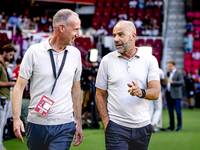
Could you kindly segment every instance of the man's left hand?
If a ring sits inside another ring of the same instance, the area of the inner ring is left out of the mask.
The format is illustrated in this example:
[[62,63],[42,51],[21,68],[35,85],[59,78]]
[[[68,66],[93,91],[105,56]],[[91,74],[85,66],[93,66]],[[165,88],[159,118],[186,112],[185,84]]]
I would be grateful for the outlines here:
[[127,84],[129,88],[130,87],[131,88],[127,91],[131,94],[129,95],[140,97],[142,97],[142,91],[140,87],[133,81],[132,80],[133,85],[132,85],[129,83]]
[[168,77],[168,81],[171,85],[173,82],[173,80],[169,78]]
[[82,126],[80,125],[76,125],[76,129],[74,141],[73,146],[77,146],[81,144],[83,137]]

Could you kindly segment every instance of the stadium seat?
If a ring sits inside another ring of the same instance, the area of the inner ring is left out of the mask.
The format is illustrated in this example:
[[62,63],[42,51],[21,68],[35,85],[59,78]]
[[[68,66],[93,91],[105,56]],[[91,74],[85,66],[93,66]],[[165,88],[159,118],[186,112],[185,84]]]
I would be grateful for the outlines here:
[[95,17],[98,16],[96,17],[101,16],[102,12],[102,7],[96,7],[95,10],[94,15]]
[[113,8],[111,12],[111,16],[113,17],[117,17],[118,11],[116,8]]
[[184,60],[184,67],[192,67],[192,60]]
[[192,17],[193,18],[194,17],[194,13],[190,11],[191,12],[187,12],[186,16],[188,17]]
[[105,28],[103,29],[107,29],[109,18],[102,18],[101,23],[101,25]]
[[136,9],[134,8],[129,8],[128,14],[130,19],[132,17],[134,21],[136,19],[135,15],[136,17],[135,13],[136,15]]
[[193,67],[199,68],[200,62],[199,60],[192,60],[192,63]]
[[161,47],[161,49],[163,44],[162,43],[162,39],[156,39],[154,42],[154,47]]
[[153,39],[148,39],[147,38],[146,43],[145,45],[153,47],[154,44]]
[[195,11],[194,14],[194,18],[199,19],[200,19],[200,12],[199,11]]
[[194,26],[194,30],[198,30],[196,31],[200,32],[200,26]]
[[185,60],[191,60],[192,58],[192,54],[190,53],[185,53],[184,56]]
[[194,26],[199,26],[200,24],[200,20],[198,19],[194,19],[193,22]]
[[110,18],[110,17],[111,8],[110,7],[106,7],[103,11],[103,17]]
[[145,43],[144,39],[138,39],[136,42],[136,46],[141,47],[139,46],[144,46],[145,44]]
[[144,17],[144,9],[142,9],[138,8],[137,11],[137,17],[138,17],[142,20]]
[[152,16],[152,12],[153,13],[152,9],[145,9],[145,15]]
[[194,48],[199,48],[200,46],[200,41],[195,40],[193,43]]
[[105,3],[105,7],[110,7],[111,9],[113,1],[111,0],[106,0]]

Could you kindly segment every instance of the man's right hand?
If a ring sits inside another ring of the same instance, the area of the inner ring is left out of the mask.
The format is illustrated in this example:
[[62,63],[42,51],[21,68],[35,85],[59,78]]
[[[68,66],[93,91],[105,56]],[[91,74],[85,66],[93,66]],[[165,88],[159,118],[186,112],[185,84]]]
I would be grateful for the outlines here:
[[103,122],[104,130],[105,133],[106,131],[106,129],[109,122],[109,118],[107,119],[105,119],[107,120]]
[[16,118],[15,120],[13,117],[13,124],[14,122],[13,129],[14,133],[17,138],[22,142],[24,142],[21,132],[21,130],[24,134],[25,132],[25,131],[23,123],[20,118]]

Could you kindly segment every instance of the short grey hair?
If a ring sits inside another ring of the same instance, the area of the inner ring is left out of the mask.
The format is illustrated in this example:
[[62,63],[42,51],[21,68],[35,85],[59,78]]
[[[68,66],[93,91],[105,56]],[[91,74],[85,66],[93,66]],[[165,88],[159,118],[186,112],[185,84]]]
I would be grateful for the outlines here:
[[58,11],[53,17],[53,28],[55,29],[61,24],[66,24],[67,25],[69,23],[68,20],[71,15],[74,15],[79,16],[77,13],[69,9],[62,9]]

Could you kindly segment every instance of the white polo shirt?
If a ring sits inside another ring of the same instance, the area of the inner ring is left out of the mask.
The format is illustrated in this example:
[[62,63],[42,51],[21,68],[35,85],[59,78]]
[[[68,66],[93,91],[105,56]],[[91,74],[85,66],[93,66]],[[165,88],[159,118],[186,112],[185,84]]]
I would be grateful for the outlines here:
[[[74,82],[80,81],[80,79],[82,68],[81,58],[80,51],[76,48],[72,46],[67,46],[63,51],[59,52],[53,51],[53,53],[57,74],[60,67],[63,57],[65,50],[67,50],[67,55],[64,67],[58,79],[54,90],[50,98],[50,94],[55,80],[53,73],[50,56],[48,50],[53,48],[49,45],[49,40],[46,41],[33,45],[27,50],[21,64],[20,69],[19,75],[23,78],[31,80],[30,85],[30,94],[31,98],[29,108],[28,118],[27,121],[37,124],[46,125],[55,125],[67,123],[74,121],[73,118],[73,113],[71,91],[72,86]],[[44,94],[46,96],[55,101],[53,105],[45,118],[38,114],[34,109]]]
[[108,95],[107,100],[107,106],[109,117],[109,119],[116,123],[126,127],[133,128],[139,128],[150,124],[149,107],[150,104],[148,100],[143,99],[136,96],[131,96],[128,92],[129,87],[127,86],[127,82],[132,84],[132,80],[136,82],[141,89],[147,89],[148,85],[147,85],[149,81],[153,81],[154,80],[159,81],[159,70],[157,61],[155,57],[151,55],[146,56],[138,50],[136,54],[131,58],[127,59],[120,54],[116,51],[115,52],[111,52],[104,57],[103,58],[100,64],[96,82],[96,87],[103,90],[107,90]]

